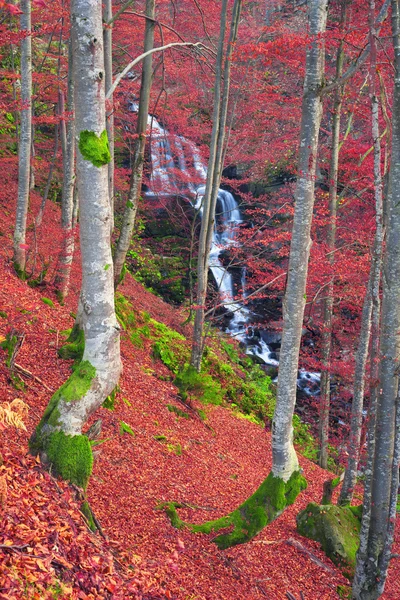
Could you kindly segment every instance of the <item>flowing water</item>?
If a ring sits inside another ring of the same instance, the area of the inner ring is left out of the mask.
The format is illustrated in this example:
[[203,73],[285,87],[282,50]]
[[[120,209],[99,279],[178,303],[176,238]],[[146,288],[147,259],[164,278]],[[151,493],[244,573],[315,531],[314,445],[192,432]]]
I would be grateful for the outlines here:
[[[279,365],[277,355],[261,337],[254,337],[251,325],[256,316],[244,304],[246,296],[246,269],[242,267],[241,278],[241,298],[238,302],[232,273],[223,265],[221,254],[236,243],[236,232],[242,221],[240,210],[237,201],[229,191],[220,189],[218,193],[217,211],[210,255],[209,266],[215,280],[222,304],[232,316],[225,331],[235,338],[245,344],[247,353],[255,355],[265,364],[275,367]],[[150,139],[151,169],[149,188],[146,192],[146,196],[174,196],[178,195],[188,198],[197,209],[202,212],[201,206],[204,193],[207,168],[199,153],[195,144],[182,136],[170,134],[153,116],[148,115],[148,124],[151,131]],[[319,393],[320,374],[299,370],[298,386],[306,395],[313,396]],[[131,112],[137,112],[137,104],[131,104]]]

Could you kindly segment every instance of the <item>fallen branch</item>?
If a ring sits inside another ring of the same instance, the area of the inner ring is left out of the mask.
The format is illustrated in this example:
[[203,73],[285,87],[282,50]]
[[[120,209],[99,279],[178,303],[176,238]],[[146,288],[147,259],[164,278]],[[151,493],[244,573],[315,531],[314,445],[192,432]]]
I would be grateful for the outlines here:
[[20,374],[33,379],[39,383],[46,389],[53,394],[53,390],[46,385],[42,380],[20,365],[14,362],[13,366],[15,370],[17,370]]
[[0,549],[9,550],[16,552],[22,552],[30,546],[27,544],[19,546],[15,545],[0,544]]
[[299,542],[293,538],[289,538],[285,543],[295,548],[307,556],[316,564],[320,567],[324,569],[332,575],[336,575],[336,571],[331,568],[324,563],[314,555],[311,551],[306,548]]

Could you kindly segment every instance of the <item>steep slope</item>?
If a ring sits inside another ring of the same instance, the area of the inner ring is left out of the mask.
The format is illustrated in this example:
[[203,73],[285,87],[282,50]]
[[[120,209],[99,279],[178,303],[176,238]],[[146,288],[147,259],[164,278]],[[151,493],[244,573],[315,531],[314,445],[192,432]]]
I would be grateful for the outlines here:
[[[65,306],[58,306],[50,284],[33,290],[14,276],[10,262],[11,250],[12,210],[2,198],[0,204],[4,219],[0,228],[3,242],[0,249],[0,335],[5,335],[11,327],[26,335],[15,362],[34,376],[29,377],[17,371],[25,384],[24,389],[15,390],[5,363],[6,353],[0,350],[1,402],[22,398],[30,407],[26,422],[27,432],[9,427],[3,433],[0,448],[4,461],[0,476],[4,477],[9,491],[0,523],[0,598],[126,598],[196,600],[286,599],[289,591],[297,600],[302,596],[307,600],[332,600],[338,598],[337,586],[349,584],[314,543],[298,535],[295,528],[295,516],[308,502],[320,500],[327,473],[305,459],[300,462],[310,486],[283,515],[248,544],[225,551],[218,550],[208,537],[174,529],[157,505],[163,501],[174,500],[183,503],[182,518],[200,522],[226,514],[253,492],[270,471],[270,434],[258,425],[237,417],[227,408],[206,406],[207,422],[203,422],[195,416],[181,418],[167,408],[168,403],[183,409],[167,368],[151,356],[151,341],[144,338],[142,348],[134,347],[125,332],[122,337],[123,375],[114,410],[100,409],[95,418],[103,418],[102,439],[88,491],[88,498],[107,539],[89,533],[79,513],[73,490],[44,472],[35,460],[27,456],[27,441],[53,391],[69,376],[71,362],[58,358],[57,350],[65,338],[61,332],[71,327],[79,288],[79,268],[75,265],[72,292]],[[121,289],[137,311],[147,311],[154,318],[183,333],[184,315],[153,296],[130,277]],[[41,230],[36,236],[41,257],[56,256],[58,233],[58,209],[50,203]],[[394,600],[400,598],[400,583],[395,574],[398,558],[393,561],[384,600]],[[53,308],[42,298],[50,298],[54,303]],[[394,552],[399,552],[399,534]],[[7,549],[10,544],[19,548]]]

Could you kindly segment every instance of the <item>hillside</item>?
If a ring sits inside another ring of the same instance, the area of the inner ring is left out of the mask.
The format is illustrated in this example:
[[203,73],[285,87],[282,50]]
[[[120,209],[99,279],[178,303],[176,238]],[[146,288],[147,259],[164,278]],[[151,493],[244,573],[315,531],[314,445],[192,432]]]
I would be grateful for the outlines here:
[[[290,593],[297,600],[332,600],[338,598],[337,586],[349,584],[314,542],[303,538],[296,533],[295,516],[308,502],[321,500],[323,482],[329,474],[305,459],[300,459],[309,487],[283,515],[248,544],[225,551],[218,550],[208,537],[173,529],[164,513],[156,508],[160,502],[172,499],[188,505],[179,511],[184,519],[200,522],[221,516],[239,505],[265,478],[271,467],[270,433],[258,425],[235,415],[230,409],[219,406],[201,406],[208,416],[205,422],[193,415],[188,419],[169,411],[167,404],[183,409],[167,368],[151,356],[150,340],[144,340],[142,348],[133,345],[125,333],[122,337],[122,354],[124,369],[114,410],[100,409],[95,417],[103,420],[102,440],[88,491],[88,498],[105,536],[90,533],[78,509],[74,490],[45,472],[37,461],[27,455],[27,441],[51,395],[68,377],[72,361],[59,359],[57,350],[65,339],[61,332],[72,327],[79,287],[79,269],[75,261],[73,289],[64,307],[57,304],[51,285],[52,263],[48,276],[49,284],[32,289],[15,277],[10,261],[13,206],[7,206],[4,191],[1,201],[0,335],[5,336],[11,327],[26,335],[15,362],[34,376],[21,375],[25,385],[18,391],[12,384],[5,361],[6,353],[0,349],[1,402],[9,402],[18,397],[28,404],[29,412],[25,420],[27,432],[10,427],[3,431],[0,448],[5,463],[0,468],[0,479],[8,485],[8,499],[1,495],[3,513],[0,526],[0,598],[99,598],[120,599],[125,598],[195,600],[286,599]],[[120,289],[137,311],[146,311],[156,320],[184,333],[181,324],[186,316],[149,293],[130,277]],[[37,236],[41,256],[49,258],[57,249],[58,208],[49,203],[43,224]],[[400,596],[400,582],[396,574],[397,557],[393,562],[382,600],[397,600]],[[400,552],[400,536],[398,528],[394,552]],[[33,196],[32,214],[36,214],[38,198]],[[5,188],[11,196],[13,185],[11,178]],[[128,425],[134,435],[121,428],[121,421]],[[43,298],[53,300],[54,306],[44,302]]]

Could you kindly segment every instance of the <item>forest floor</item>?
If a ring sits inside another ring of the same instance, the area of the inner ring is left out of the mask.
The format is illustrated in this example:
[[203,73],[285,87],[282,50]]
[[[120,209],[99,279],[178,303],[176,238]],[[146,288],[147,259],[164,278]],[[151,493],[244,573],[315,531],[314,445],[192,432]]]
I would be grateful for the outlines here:
[[[167,409],[169,403],[183,409],[166,367],[151,357],[149,341],[139,349],[131,344],[127,335],[122,334],[123,373],[114,411],[101,408],[94,417],[103,419],[102,438],[107,441],[100,445],[88,491],[89,501],[105,535],[90,533],[80,512],[75,490],[43,470],[38,460],[28,455],[28,440],[53,392],[69,377],[71,362],[59,358],[56,351],[65,339],[60,332],[73,326],[72,312],[76,310],[80,276],[76,256],[71,293],[64,307],[58,304],[51,285],[58,248],[59,209],[49,201],[42,226],[36,233],[38,262],[50,262],[45,285],[32,289],[16,278],[11,265],[14,208],[8,198],[15,197],[15,177],[10,170],[4,181],[0,204],[2,219],[0,227],[0,335],[5,336],[11,327],[26,335],[15,362],[34,376],[21,375],[26,387],[18,391],[11,382],[4,351],[0,350],[0,378],[1,402],[9,402],[18,397],[30,406],[26,422],[27,431],[10,427],[1,432],[0,450],[4,463],[0,468],[0,599],[47,598],[174,600],[287,600],[289,592],[295,600],[333,600],[339,598],[336,587],[350,585],[315,543],[300,536],[296,531],[295,515],[311,501],[320,502],[323,484],[330,475],[311,462],[299,457],[309,487],[281,516],[247,544],[223,551],[217,549],[211,537],[173,528],[158,503],[173,500],[188,505],[179,511],[183,519],[196,522],[214,519],[234,509],[259,486],[271,469],[271,442],[269,432],[258,425],[236,416],[229,408],[206,406],[207,420],[181,418]],[[181,332],[185,314],[164,303],[129,277],[121,289],[137,310],[147,311],[152,317]],[[391,566],[383,600],[400,600],[399,558],[395,558]],[[400,553],[400,532],[397,526],[394,553]],[[135,435],[121,431],[121,421],[130,426]],[[33,193],[31,223],[39,200]],[[53,299],[53,307],[43,302],[42,297]],[[33,230],[27,242],[33,252]]]

